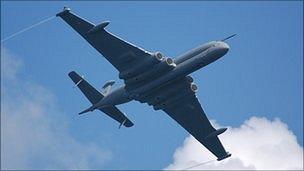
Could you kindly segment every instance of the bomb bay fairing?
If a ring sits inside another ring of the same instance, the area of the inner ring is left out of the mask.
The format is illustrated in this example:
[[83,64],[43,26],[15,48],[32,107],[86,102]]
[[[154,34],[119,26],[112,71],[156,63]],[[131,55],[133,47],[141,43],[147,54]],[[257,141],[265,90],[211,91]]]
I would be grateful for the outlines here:
[[213,41],[199,46],[174,59],[166,57],[160,52],[151,53],[145,50],[125,41],[104,29],[110,23],[107,21],[96,25],[72,13],[69,8],[64,8],[64,10],[56,15],[60,17],[67,23],[85,39],[115,67],[119,72],[119,78],[124,80],[125,85],[113,90],[110,87],[116,82],[108,81],[103,87],[102,92],[98,91],[83,78],[73,71],[68,74],[75,84],[87,98],[91,102],[92,106],[85,110],[79,113],[80,114],[96,110],[99,110],[120,123],[120,126],[131,127],[134,123],[123,113],[115,106],[134,100],[151,105],[156,110],[162,110],[178,123],[211,152],[216,156],[219,161],[232,156],[224,148],[218,137],[218,135],[224,132],[228,128],[215,129],[209,121],[196,95],[198,88],[193,79],[189,74],[215,61],[225,55],[228,51],[229,47],[225,40],[235,35],[233,35],[221,41]]

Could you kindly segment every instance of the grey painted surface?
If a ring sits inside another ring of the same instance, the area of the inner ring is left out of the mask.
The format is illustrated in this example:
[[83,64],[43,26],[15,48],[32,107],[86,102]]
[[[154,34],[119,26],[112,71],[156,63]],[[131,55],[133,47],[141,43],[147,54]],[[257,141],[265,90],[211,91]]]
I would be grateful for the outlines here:
[[193,72],[215,61],[223,56],[228,52],[229,48],[228,44],[223,41],[213,41],[199,46],[179,56],[173,60],[165,57],[159,52],[152,53],[147,51],[121,39],[104,29],[110,22],[104,22],[96,26],[92,23],[85,20],[71,12],[66,8],[63,12],[56,14],[66,22],[96,49],[101,54],[120,72],[119,76],[126,84],[114,90],[107,89],[105,94],[100,93],[74,71],[70,72],[69,76],[93,105],[80,114],[98,109],[114,119],[123,125],[127,127],[133,126],[133,124],[115,105],[126,103],[132,100],[136,100],[142,103],[146,103],[152,106],[156,110],[162,110],[178,123],[192,135],[211,152],[221,160],[231,156],[228,152],[226,152],[218,137],[219,133],[220,134],[227,130],[224,128],[216,130],[211,124],[208,119],[196,96],[197,86],[189,75]]

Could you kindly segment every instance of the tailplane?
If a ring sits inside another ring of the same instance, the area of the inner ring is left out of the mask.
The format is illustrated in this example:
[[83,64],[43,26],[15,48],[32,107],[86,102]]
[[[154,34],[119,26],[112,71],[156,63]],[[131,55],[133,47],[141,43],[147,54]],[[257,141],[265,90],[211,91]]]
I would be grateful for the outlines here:
[[78,75],[75,71],[72,71],[68,74],[71,79],[72,79],[75,84],[82,92],[86,97],[92,104],[95,104],[101,100],[104,96],[97,90],[92,86],[82,77]]
[[[68,74],[75,84],[92,104],[92,106],[78,114],[82,114],[93,111],[93,110],[98,109],[113,119],[120,123],[119,128],[123,125],[126,127],[130,127],[134,125],[130,119],[122,112],[116,107],[114,106],[109,106],[100,108],[96,108],[95,104],[96,104],[101,100],[103,99],[104,95],[97,90],[91,85],[82,77],[74,71],[72,71]],[[109,93],[111,87],[114,83],[113,81],[109,81],[103,86],[103,90],[107,93]]]

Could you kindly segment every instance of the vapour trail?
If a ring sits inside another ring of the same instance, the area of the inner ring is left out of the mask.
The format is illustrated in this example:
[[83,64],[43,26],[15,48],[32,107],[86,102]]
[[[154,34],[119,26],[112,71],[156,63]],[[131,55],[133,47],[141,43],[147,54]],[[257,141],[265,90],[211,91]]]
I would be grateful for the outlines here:
[[189,169],[197,167],[211,162],[214,162],[216,160],[208,160],[210,161],[203,162],[193,166],[187,168],[181,169],[184,170],[189,170]]
[[1,40],[1,44],[2,43],[20,34],[33,28],[46,22],[50,20],[55,18],[57,16],[53,16],[49,17],[41,21],[38,21],[40,22],[34,24],[19,31]]

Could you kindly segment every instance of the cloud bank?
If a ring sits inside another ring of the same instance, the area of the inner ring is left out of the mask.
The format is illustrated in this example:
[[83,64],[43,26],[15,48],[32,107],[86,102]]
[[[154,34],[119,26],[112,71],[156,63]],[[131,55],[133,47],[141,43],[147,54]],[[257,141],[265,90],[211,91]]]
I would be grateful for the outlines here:
[[[303,170],[303,148],[298,143],[295,135],[288,129],[287,125],[277,118],[273,120],[269,120],[266,118],[252,117],[237,128],[229,128],[225,133],[220,135],[220,139],[225,146],[226,150],[232,153],[231,157],[220,162],[216,161],[204,164],[200,166],[190,169],[197,170],[211,170],[215,169],[222,170],[269,170],[267,169],[276,170],[294,170],[296,169]],[[173,156],[173,162],[164,169],[166,170],[182,170],[209,160],[217,159],[196,140],[191,135],[185,139],[183,144],[181,147],[177,148]]]
[[28,170],[37,169],[82,169],[101,168],[103,164],[111,158],[111,153],[101,148],[97,145],[93,143],[83,142],[78,141],[69,133],[68,124],[68,118],[65,118],[63,114],[56,105],[56,98],[52,93],[42,86],[38,84],[20,77],[19,72],[24,65],[20,59],[11,53],[5,48],[1,46],[1,170],[14,169],[24,169]]

